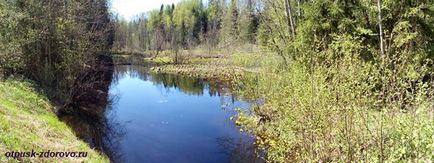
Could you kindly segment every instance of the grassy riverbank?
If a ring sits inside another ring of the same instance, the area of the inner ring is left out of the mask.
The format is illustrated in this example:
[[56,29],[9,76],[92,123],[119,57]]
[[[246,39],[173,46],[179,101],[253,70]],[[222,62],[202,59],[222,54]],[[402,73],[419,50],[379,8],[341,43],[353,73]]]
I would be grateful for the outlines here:
[[[26,81],[9,80],[7,81],[0,81],[0,162],[51,162],[55,161],[70,162],[108,162],[108,158],[92,149],[84,142],[78,139],[67,125],[59,120],[53,111],[53,107],[49,102],[45,96],[35,90],[32,84]],[[44,152],[49,150],[55,152],[88,152],[87,157],[83,158],[64,157],[46,158],[21,158],[17,160],[5,157],[5,153],[12,151],[27,152],[32,150],[39,152]]]
[[120,65],[138,65],[145,66],[149,67],[149,70],[156,73],[164,73],[175,74],[199,78],[206,79],[216,79],[224,81],[232,81],[241,77],[244,71],[248,71],[246,68],[229,63],[231,58],[225,57],[216,57],[213,55],[182,55],[182,61],[178,63],[174,63],[173,58],[170,54],[163,53],[157,57],[149,57],[151,56],[123,53],[125,54],[118,54],[114,56],[114,60],[115,64]]
[[235,79],[241,78],[243,71],[240,67],[227,66],[205,65],[187,64],[183,64],[181,65],[166,65],[154,67],[151,68],[151,71],[158,73],[167,73],[183,75],[193,77],[207,79],[216,79],[224,81],[232,81]]
[[157,73],[165,73],[176,74],[205,79],[216,79],[224,81],[233,81],[241,79],[246,73],[257,73],[267,65],[276,64],[278,60],[277,56],[271,55],[265,55],[258,53],[253,53],[252,50],[235,50],[231,52],[220,50],[213,51],[210,53],[204,50],[196,49],[194,50],[183,50],[179,55],[179,59],[178,63],[174,63],[174,55],[169,52],[171,51],[163,51],[158,57],[151,57],[150,55],[124,52],[116,52],[114,59],[115,64],[121,65],[126,64],[147,66],[150,67],[150,71]]

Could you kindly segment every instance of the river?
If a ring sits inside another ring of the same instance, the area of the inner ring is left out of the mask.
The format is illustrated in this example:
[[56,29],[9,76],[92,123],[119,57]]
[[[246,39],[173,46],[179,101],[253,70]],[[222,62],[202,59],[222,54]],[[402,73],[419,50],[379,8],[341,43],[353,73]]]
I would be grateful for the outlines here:
[[254,151],[253,138],[245,133],[240,133],[239,129],[230,118],[235,114],[234,108],[249,109],[249,103],[235,98],[224,84],[217,81],[208,81],[182,76],[167,74],[158,74],[148,73],[147,68],[140,66],[115,66],[113,78],[109,88],[109,99],[107,105],[103,106],[100,118],[91,118],[81,115],[72,115],[60,117],[76,131],[77,135],[91,145],[107,154],[113,162],[167,163],[172,162],[200,163],[247,162],[260,162]]

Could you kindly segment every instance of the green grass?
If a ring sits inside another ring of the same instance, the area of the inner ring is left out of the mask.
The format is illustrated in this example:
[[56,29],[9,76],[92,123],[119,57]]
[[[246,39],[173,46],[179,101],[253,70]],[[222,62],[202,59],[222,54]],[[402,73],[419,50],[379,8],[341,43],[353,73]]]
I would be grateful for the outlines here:
[[242,77],[243,71],[242,69],[235,67],[226,66],[206,65],[188,64],[185,64],[181,65],[166,65],[154,67],[153,66],[150,70],[156,73],[167,73],[183,75],[193,77],[205,79],[215,79],[223,81],[227,81],[229,82],[239,78]]
[[[9,80],[7,81],[0,81],[0,162],[76,162],[109,162],[108,158],[92,149],[84,142],[78,139],[70,128],[65,123],[61,122],[53,112],[53,108],[45,97],[33,89],[33,85],[26,81],[21,81]],[[27,158],[23,158],[16,160],[4,156],[6,152],[13,151],[27,152],[32,150],[43,152],[48,150],[56,152],[88,152],[88,157],[84,158]]]
[[[151,68],[151,71],[158,73],[168,73],[177,74],[206,79],[215,79],[227,81],[233,81],[242,78],[243,74],[251,72],[256,73],[266,64],[268,65],[272,62],[278,62],[277,59],[255,53],[237,51],[236,53],[231,53],[223,55],[219,53],[219,50],[211,52],[213,54],[208,54],[202,49],[196,49],[192,50],[182,50],[182,63],[177,64],[173,64],[172,59],[174,59],[167,56],[156,57],[151,61],[164,64],[160,64]],[[151,58],[145,58],[145,61],[149,61]]]
[[162,57],[148,58],[144,58],[144,61],[147,62],[153,62],[157,64],[166,64],[171,62],[173,60],[170,57],[166,56],[160,56]]

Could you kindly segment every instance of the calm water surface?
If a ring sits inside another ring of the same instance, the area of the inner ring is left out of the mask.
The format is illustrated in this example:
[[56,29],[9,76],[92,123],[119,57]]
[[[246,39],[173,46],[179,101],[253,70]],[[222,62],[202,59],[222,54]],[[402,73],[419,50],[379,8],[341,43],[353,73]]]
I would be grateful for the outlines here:
[[248,103],[241,101],[235,100],[221,84],[214,82],[200,80],[181,76],[162,74],[151,74],[147,72],[145,67],[125,66],[116,66],[113,79],[109,92],[112,103],[107,105],[100,125],[90,125],[80,120],[64,118],[78,132],[79,136],[96,146],[103,144],[102,150],[110,156],[114,162],[140,162],[163,163],[184,162],[188,163],[235,162],[258,162],[253,151],[252,139],[249,135],[241,134],[239,130],[229,118],[235,113],[232,108],[249,108]]

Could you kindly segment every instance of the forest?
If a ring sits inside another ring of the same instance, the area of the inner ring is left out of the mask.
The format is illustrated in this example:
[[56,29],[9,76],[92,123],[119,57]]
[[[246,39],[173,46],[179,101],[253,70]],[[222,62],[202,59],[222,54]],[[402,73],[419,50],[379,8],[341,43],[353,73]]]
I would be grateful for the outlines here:
[[[80,108],[82,101],[108,96],[107,75],[101,72],[108,70],[104,65],[112,65],[112,58],[136,57],[138,62],[155,62],[156,66],[150,69],[159,73],[175,73],[204,78],[216,78],[231,81],[236,96],[252,103],[250,110],[236,109],[237,113],[232,118],[241,131],[253,135],[256,155],[266,162],[432,162],[434,158],[434,0],[220,0],[182,0],[178,3],[162,5],[157,9],[127,19],[109,11],[109,2],[102,0],[70,0],[54,1],[30,0],[0,1],[0,83],[15,80],[28,80],[37,85],[39,91],[55,105],[69,111]],[[0,96],[0,117],[4,117],[2,101]],[[0,132],[0,153],[3,138]]]

